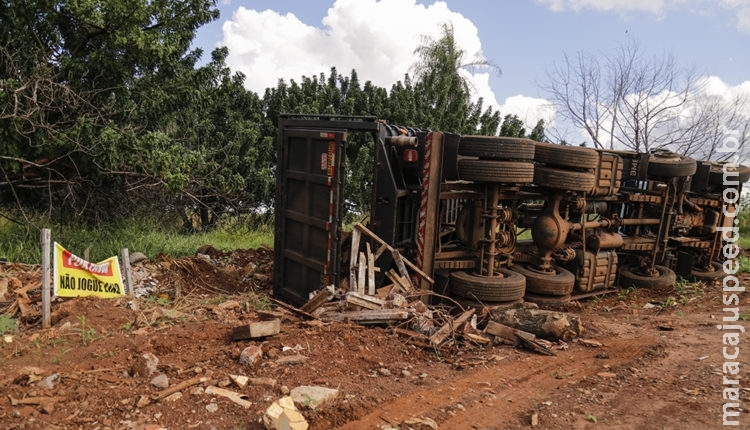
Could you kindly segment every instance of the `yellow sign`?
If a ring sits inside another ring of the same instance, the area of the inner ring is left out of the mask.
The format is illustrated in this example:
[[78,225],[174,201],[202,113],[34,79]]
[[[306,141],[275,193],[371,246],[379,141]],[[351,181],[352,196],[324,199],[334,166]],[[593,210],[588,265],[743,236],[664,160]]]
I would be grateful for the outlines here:
[[62,297],[88,296],[92,295],[105,298],[120,297],[124,295],[123,283],[117,257],[111,257],[101,262],[93,264],[73,254],[55,242],[54,251],[54,295]]

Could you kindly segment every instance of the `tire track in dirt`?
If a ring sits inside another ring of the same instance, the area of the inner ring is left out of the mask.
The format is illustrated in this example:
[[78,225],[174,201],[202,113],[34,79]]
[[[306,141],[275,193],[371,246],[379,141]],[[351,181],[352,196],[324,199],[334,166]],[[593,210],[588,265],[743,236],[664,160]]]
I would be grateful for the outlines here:
[[[602,349],[610,356],[604,363],[594,357],[599,350],[576,346],[575,349],[560,353],[553,357],[532,355],[519,361],[501,362],[435,388],[418,391],[377,407],[374,411],[354,422],[346,423],[340,430],[377,429],[389,424],[394,426],[407,420],[420,417],[434,419],[440,428],[453,429],[503,429],[503,422],[532,406],[534,401],[543,402],[542,393],[554,393],[556,389],[604,371],[603,364],[613,368],[636,360],[660,342],[657,337],[640,337],[634,338],[609,338]],[[509,374],[511,368],[515,373]]]

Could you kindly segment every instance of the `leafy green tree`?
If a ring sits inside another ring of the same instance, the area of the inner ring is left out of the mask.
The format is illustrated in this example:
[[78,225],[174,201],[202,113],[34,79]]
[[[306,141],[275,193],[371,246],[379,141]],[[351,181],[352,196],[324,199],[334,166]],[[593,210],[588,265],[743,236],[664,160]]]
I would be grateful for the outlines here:
[[177,128],[177,118],[186,113],[200,97],[193,68],[202,53],[188,50],[198,27],[218,17],[214,0],[166,0],[156,1],[82,0],[76,1],[30,0],[22,2],[3,0],[0,4],[0,20],[3,30],[0,34],[0,131],[4,144],[0,157],[0,192],[17,203],[45,211],[93,221],[119,214],[124,202],[161,186],[176,192],[189,182],[189,172],[201,155],[185,148],[184,131]]
[[416,81],[415,92],[422,100],[416,104],[426,107],[429,116],[423,126],[431,129],[464,133],[475,133],[480,126],[471,122],[474,114],[470,100],[472,87],[469,81],[462,74],[462,70],[487,69],[500,73],[499,67],[482,58],[467,61],[465,51],[458,47],[451,23],[444,23],[441,28],[441,37],[436,39],[426,35],[414,52],[419,58],[413,67]]
[[504,118],[501,126],[499,136],[517,137],[526,137],[526,133],[524,124],[522,120],[516,115],[507,114]]
[[527,137],[533,140],[541,142],[545,142],[547,141],[545,133],[545,122],[543,119],[539,119],[537,123],[531,131]]

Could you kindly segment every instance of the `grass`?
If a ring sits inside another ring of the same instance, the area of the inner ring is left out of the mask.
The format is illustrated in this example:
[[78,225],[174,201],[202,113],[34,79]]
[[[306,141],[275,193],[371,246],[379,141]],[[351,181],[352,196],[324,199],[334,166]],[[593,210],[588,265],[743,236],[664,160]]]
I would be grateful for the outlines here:
[[86,320],[86,316],[77,316],[80,324],[80,328],[76,329],[79,331],[81,343],[84,345],[86,345],[96,338],[98,337],[97,331],[93,328],[87,327]]
[[750,258],[744,255],[740,255],[738,258],[739,266],[738,272],[741,273],[750,273]]
[[9,261],[30,264],[41,264],[41,251],[40,238],[41,228],[49,228],[51,232],[51,239],[80,257],[84,257],[85,251],[89,250],[88,261],[97,262],[113,256],[120,256],[122,248],[127,248],[131,255],[135,252],[140,252],[151,258],[160,253],[174,257],[193,255],[199,247],[208,244],[219,250],[227,251],[237,249],[254,249],[264,246],[273,247],[273,228],[271,224],[251,220],[226,223],[210,230],[190,233],[181,232],[177,227],[164,227],[160,220],[133,219],[100,227],[90,227],[59,225],[52,225],[41,218],[37,218],[32,221],[29,228],[0,217],[0,236],[3,240],[0,244],[0,258]]
[[12,315],[4,314],[0,316],[0,334],[11,333],[15,330],[16,324],[16,319]]

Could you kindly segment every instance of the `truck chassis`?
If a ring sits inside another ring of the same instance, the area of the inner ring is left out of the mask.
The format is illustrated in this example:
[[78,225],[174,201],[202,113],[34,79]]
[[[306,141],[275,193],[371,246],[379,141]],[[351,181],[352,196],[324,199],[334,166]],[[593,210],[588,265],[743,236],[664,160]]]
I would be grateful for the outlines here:
[[[349,265],[342,247],[347,236],[343,229],[346,172],[345,146],[352,133],[371,135],[374,143],[372,197],[368,228],[434,280],[415,279],[423,290],[432,290],[467,305],[502,305],[523,300],[546,304],[558,304],[627,287],[664,288],[674,284],[678,276],[689,280],[709,282],[726,276],[738,251],[733,232],[742,184],[750,178],[750,169],[741,165],[695,160],[663,149],[640,153],[558,145],[521,138],[463,135],[391,125],[372,117],[282,115],[279,120],[274,275],[274,295],[300,306],[319,288],[345,282]],[[385,282],[382,270],[377,280]]]

